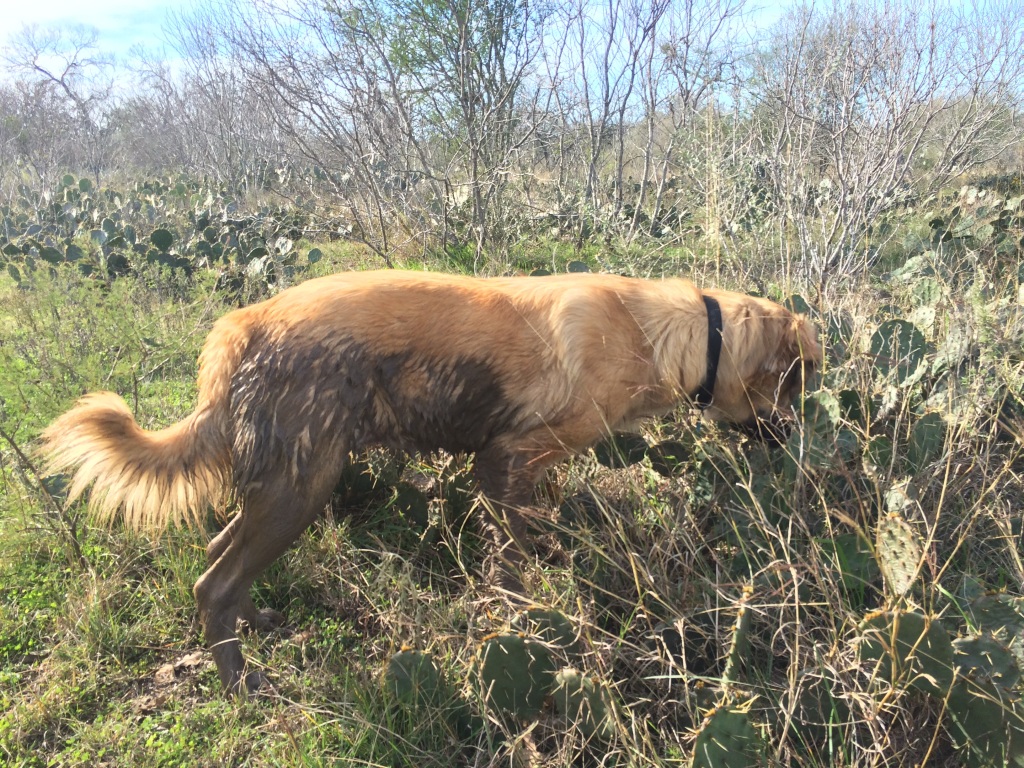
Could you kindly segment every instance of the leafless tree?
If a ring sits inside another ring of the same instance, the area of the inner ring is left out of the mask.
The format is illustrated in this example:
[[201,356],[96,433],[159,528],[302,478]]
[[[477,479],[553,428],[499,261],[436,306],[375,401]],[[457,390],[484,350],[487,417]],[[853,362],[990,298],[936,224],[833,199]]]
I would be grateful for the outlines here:
[[21,79],[0,87],[0,151],[2,155],[0,182],[8,195],[20,182],[34,180],[43,186],[49,184],[56,175],[79,167],[76,134],[71,125],[73,119],[68,116],[65,102],[48,82],[32,82]]
[[327,225],[367,242],[387,264],[401,250],[442,248],[468,268],[481,269],[485,255],[506,269],[512,246],[534,236],[552,215],[578,248],[599,232],[606,238],[670,238],[690,213],[720,245],[744,227],[762,227],[793,277],[824,289],[834,278],[872,265],[887,215],[1021,144],[1024,23],[1017,0],[842,2],[796,5],[760,41],[745,35],[748,0],[568,0],[540,4],[524,0],[222,0],[171,18],[166,30],[178,60],[173,67],[152,56],[114,91],[112,63],[97,54],[96,34],[83,29],[22,30],[2,53],[13,78],[0,87],[0,155],[10,180],[27,171],[47,186],[59,172],[82,170],[95,176],[116,165],[152,173],[185,172],[215,181],[238,193],[294,192],[301,181]]
[[[250,6],[234,8],[221,32],[242,74],[254,85],[266,108],[276,100],[286,108],[268,111],[317,179],[348,212],[354,235],[363,240],[389,263],[399,232],[412,229],[400,198],[416,185],[416,171],[430,166],[428,151],[419,141],[407,105],[394,98],[400,81],[388,68],[390,62],[381,57],[388,43],[375,34],[364,40],[354,40],[348,27],[362,16],[353,10],[354,19],[342,18],[326,6],[310,3],[279,6],[271,2],[258,2]],[[443,187],[427,175],[427,184],[443,196]]]
[[[725,147],[708,143],[705,136],[700,136],[701,110],[714,109],[716,97],[720,91],[728,92],[736,87],[738,65],[749,51],[749,45],[741,41],[742,31],[738,24],[746,12],[745,0],[718,0],[711,2],[682,1],[669,5],[662,26],[663,32],[651,47],[643,70],[645,126],[647,133],[643,156],[643,172],[629,233],[630,238],[635,233],[645,204],[648,187],[654,184],[654,195],[650,207],[651,226],[660,219],[665,200],[666,189],[673,178],[678,186],[677,153],[681,145],[687,147],[691,160],[708,167],[707,157],[714,152],[717,158],[725,154]],[[691,175],[687,182],[695,184],[699,176]]]
[[[77,143],[75,161],[98,182],[101,174],[113,156],[106,116],[112,104],[113,82],[111,77],[112,59],[99,53],[96,30],[84,26],[46,27],[29,25],[10,38],[3,54],[3,61],[14,76],[22,79],[27,87],[46,100],[60,99],[64,101],[65,126]],[[72,168],[43,169],[38,163],[35,171],[42,173],[61,173]],[[47,132],[32,135],[32,141],[43,141]]]
[[144,86],[127,101],[134,119],[122,121],[125,132],[131,135],[135,157],[152,157],[151,164],[162,163],[224,183],[232,194],[244,194],[250,190],[272,185],[288,170],[288,147],[276,121],[267,114],[270,109],[282,109],[283,104],[272,104],[243,73],[237,62],[232,60],[220,30],[216,9],[198,8],[185,13],[171,14],[164,28],[180,63],[172,72],[162,60],[151,57],[140,59],[135,68]]
[[1024,62],[1018,53],[1024,45],[1024,15],[1010,11],[1011,2],[953,6],[901,1],[881,5],[865,3],[802,6],[791,12],[771,34],[770,45],[757,64],[755,86],[759,91],[755,114],[762,143],[762,169],[770,184],[779,219],[799,251],[795,260],[804,276],[822,289],[832,279],[870,266],[877,252],[867,236],[892,209],[918,190],[932,190],[992,157],[1008,141],[1020,141],[1020,131],[1009,130],[1008,120],[1019,111]]
[[262,94],[283,107],[271,111],[280,129],[346,205],[356,233],[385,258],[409,242],[422,244],[439,233],[441,242],[471,243],[478,258],[493,235],[495,217],[517,153],[533,129],[521,120],[519,89],[535,53],[541,20],[530,5],[520,0],[403,0],[390,3],[353,3],[344,7],[310,2],[285,3],[257,0],[250,6],[234,8],[223,30],[233,61]]
[[[639,100],[641,62],[651,57],[658,24],[668,4],[659,0],[610,0],[598,3],[574,0],[563,7],[565,35],[569,42],[571,64],[575,69],[575,75],[564,79],[562,104],[569,107],[565,115],[569,123],[577,121],[584,127],[584,166],[582,178],[581,202],[590,208],[591,215],[613,220],[622,209],[627,123],[640,118]],[[614,159],[607,170],[610,184],[602,185],[602,159],[607,151],[614,152]],[[577,230],[577,245],[581,245],[587,225],[582,215]]]
[[[595,226],[609,235],[614,232],[630,240],[639,232],[641,222],[649,220],[648,233],[661,232],[653,223],[660,217],[667,187],[676,183],[682,165],[693,165],[695,152],[707,155],[692,134],[695,116],[709,104],[718,89],[727,90],[735,80],[738,60],[750,50],[739,42],[741,31],[737,23],[746,10],[743,0],[724,0],[708,3],[649,0],[581,0],[557,6],[549,23],[542,70],[552,95],[547,100],[557,124],[546,146],[557,147],[557,204],[575,223],[576,244],[581,246]],[[685,135],[688,156],[678,156]]]

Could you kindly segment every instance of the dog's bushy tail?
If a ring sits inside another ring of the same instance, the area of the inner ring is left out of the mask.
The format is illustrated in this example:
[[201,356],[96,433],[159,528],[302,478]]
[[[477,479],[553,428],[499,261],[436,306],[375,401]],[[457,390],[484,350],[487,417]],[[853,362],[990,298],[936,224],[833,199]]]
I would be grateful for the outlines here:
[[133,530],[157,532],[171,524],[202,525],[208,504],[221,502],[231,482],[231,432],[229,409],[231,375],[236,370],[248,341],[248,334],[229,316],[216,324],[205,345],[200,361],[199,404],[195,411],[180,422],[165,429],[150,432],[139,427],[125,401],[115,393],[103,392],[87,395],[43,432],[39,452],[45,459],[47,473],[71,473],[68,502],[78,499],[92,485],[88,503],[101,522],[109,522],[119,516]]

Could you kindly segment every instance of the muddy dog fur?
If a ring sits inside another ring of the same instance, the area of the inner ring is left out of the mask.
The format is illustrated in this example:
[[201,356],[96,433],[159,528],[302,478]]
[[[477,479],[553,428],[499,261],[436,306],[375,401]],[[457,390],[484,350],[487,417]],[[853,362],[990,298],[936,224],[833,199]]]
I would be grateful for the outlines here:
[[[254,625],[260,620],[248,593],[253,582],[322,512],[350,455],[376,445],[409,452],[475,453],[474,470],[496,554],[508,573],[523,564],[526,530],[520,510],[530,502],[533,489],[548,466],[647,416],[662,414],[688,399],[701,385],[708,367],[709,323],[702,292],[685,279],[647,280],[596,274],[486,279],[415,272],[383,271],[339,274],[302,283],[258,304],[231,312],[215,323],[200,356],[197,408],[187,419],[160,431],[142,431],[122,398],[110,392],[87,395],[43,432],[41,449],[50,472],[72,472],[71,500],[91,488],[90,503],[101,520],[119,516],[133,529],[158,531],[173,523],[199,525],[211,504],[233,498],[240,510],[207,548],[208,568],[194,587],[198,611],[224,687],[231,692],[260,685],[258,674],[246,675],[235,626],[240,618]],[[813,323],[765,299],[713,289],[722,314],[722,348],[710,416],[740,424],[786,408],[822,355]]]

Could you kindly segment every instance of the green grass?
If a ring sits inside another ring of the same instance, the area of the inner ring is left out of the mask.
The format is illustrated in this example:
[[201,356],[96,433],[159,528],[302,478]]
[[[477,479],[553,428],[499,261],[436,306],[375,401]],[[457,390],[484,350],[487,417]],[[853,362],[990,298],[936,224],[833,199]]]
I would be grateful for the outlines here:
[[[111,389],[123,394],[145,427],[165,426],[192,411],[198,350],[214,318],[267,289],[254,283],[243,296],[219,290],[211,273],[186,280],[154,269],[105,283],[62,268],[53,276],[40,271],[28,290],[0,284],[0,473],[0,763],[13,766],[88,765],[660,765],[689,764],[696,730],[718,703],[749,708],[766,765],[833,766],[962,765],[969,757],[942,704],[900,679],[882,679],[858,655],[858,625],[871,611],[900,607],[934,615],[953,636],[975,632],[967,619],[986,591],[1019,598],[1024,578],[1021,513],[1024,417],[1024,334],[1016,262],[966,245],[955,270],[938,264],[899,280],[883,274],[834,286],[814,311],[829,340],[829,362],[797,434],[775,451],[682,413],[642,428],[648,443],[678,440],[686,453],[667,478],[645,460],[620,469],[605,468],[588,453],[556,469],[537,497],[538,560],[528,573],[531,595],[569,617],[580,634],[577,666],[609,685],[618,707],[615,733],[607,742],[591,742],[548,707],[535,722],[512,723],[486,710],[468,672],[482,637],[507,629],[513,615],[480,577],[484,549],[471,515],[464,462],[446,457],[396,458],[376,453],[347,478],[327,515],[254,585],[255,601],[286,613],[285,629],[244,639],[245,654],[274,681],[274,693],[247,703],[223,698],[195,616],[191,587],[203,569],[206,532],[171,531],[157,540],[93,528],[78,508],[60,510],[43,495],[31,464],[30,444],[46,424],[86,390]],[[642,275],[683,272],[739,289],[782,290],[766,263],[707,265],[705,244],[694,242],[671,250],[594,249],[582,255],[590,266]],[[381,682],[389,658],[403,645],[432,651],[472,725],[438,711],[411,710],[392,699]],[[875,330],[891,316],[912,320],[927,340],[918,377],[901,383],[879,376],[868,353]],[[884,574],[896,556],[875,542],[880,520],[905,522],[920,553],[902,597]],[[347,247],[329,243],[307,276],[372,264]],[[518,267],[563,267],[579,254],[552,242],[533,254],[512,254]],[[915,428],[929,413],[942,415],[939,443],[915,444]],[[1024,646],[1023,616],[999,631],[1008,648]],[[927,235],[917,215],[907,214],[906,231]],[[896,269],[913,253],[886,253],[886,263]],[[1020,699],[1020,681],[1007,693],[1010,711]]]

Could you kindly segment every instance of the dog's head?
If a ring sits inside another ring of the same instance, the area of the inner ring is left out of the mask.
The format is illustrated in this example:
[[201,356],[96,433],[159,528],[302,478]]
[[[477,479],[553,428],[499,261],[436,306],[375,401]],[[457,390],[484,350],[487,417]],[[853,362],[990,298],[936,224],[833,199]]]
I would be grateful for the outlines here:
[[715,388],[713,404],[707,411],[711,417],[744,427],[762,436],[777,436],[780,423],[790,419],[792,400],[803,391],[822,363],[822,350],[815,325],[805,316],[793,313],[781,306],[765,299],[739,294],[716,292],[723,314],[723,343],[718,381]]

